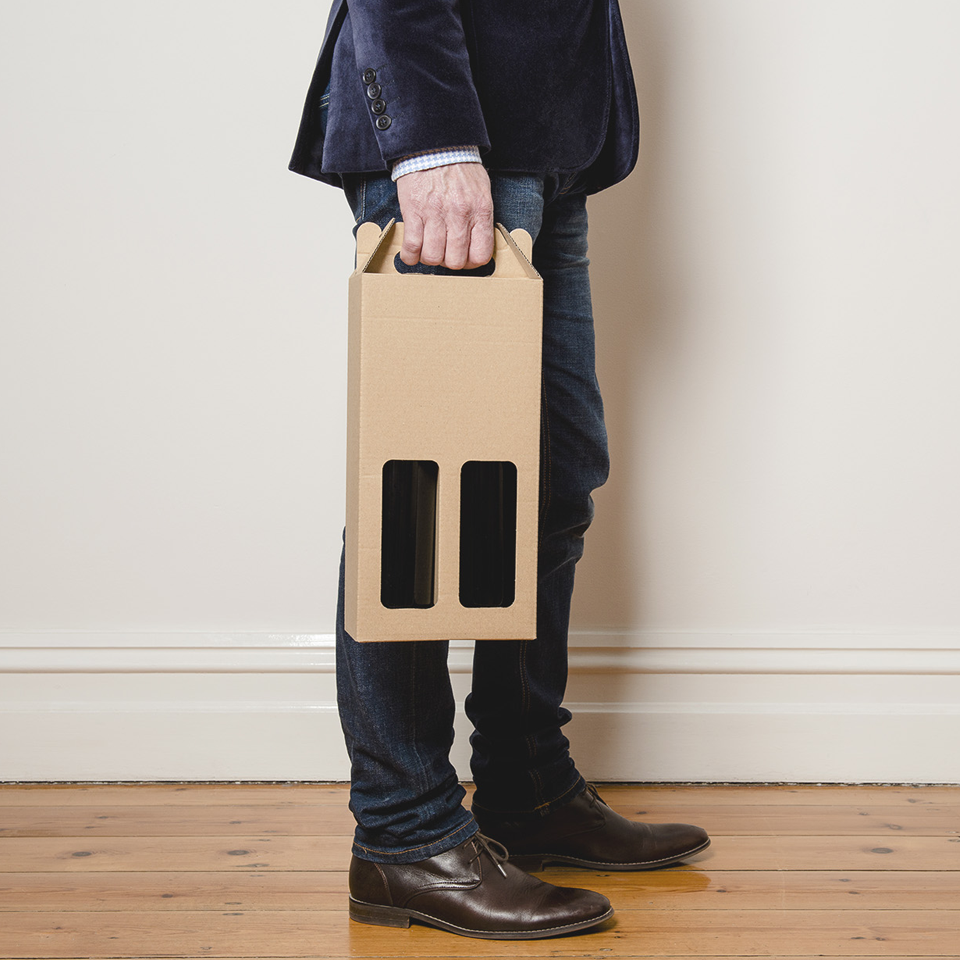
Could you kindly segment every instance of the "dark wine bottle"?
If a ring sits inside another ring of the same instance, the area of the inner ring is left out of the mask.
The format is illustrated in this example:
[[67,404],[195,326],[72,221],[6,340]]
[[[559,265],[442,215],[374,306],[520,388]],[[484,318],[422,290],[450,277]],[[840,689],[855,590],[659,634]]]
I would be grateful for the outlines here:
[[432,461],[409,461],[391,460],[384,464],[383,471],[381,546],[381,603],[387,608],[430,608],[436,603],[436,557],[438,464]]
[[459,593],[461,605],[465,607],[509,607],[515,600],[516,577],[517,468],[512,462],[486,461],[469,461],[463,465],[461,473],[460,528],[460,572]]

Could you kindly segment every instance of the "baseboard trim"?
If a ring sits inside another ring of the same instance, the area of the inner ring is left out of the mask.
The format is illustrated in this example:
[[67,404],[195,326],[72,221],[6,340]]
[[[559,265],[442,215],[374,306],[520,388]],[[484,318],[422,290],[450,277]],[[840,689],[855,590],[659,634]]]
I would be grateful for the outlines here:
[[[960,675],[960,633],[919,633],[815,632],[801,633],[669,632],[593,632],[573,632],[570,641],[570,671],[575,673],[793,675]],[[331,674],[334,670],[334,637],[328,634],[190,633],[130,633],[46,632],[42,633],[0,633],[0,675],[14,673],[278,673]],[[461,674],[471,671],[471,644],[453,642],[449,660],[451,672]]]
[[[900,705],[894,711],[885,703],[843,704],[648,704],[570,703],[574,718],[567,730],[581,772],[595,780],[650,782],[743,782],[960,783],[959,763],[944,745],[960,741],[960,708],[951,703]],[[154,700],[106,702],[23,702],[5,705],[1,715],[8,734],[0,748],[0,781],[251,781],[274,780],[341,781],[350,777],[335,704],[239,701],[217,704]],[[460,712],[452,758],[462,779],[470,779],[468,748],[469,723]]]
[[[581,632],[572,636],[569,702],[575,718],[567,729],[582,773],[598,780],[721,782],[960,782],[960,763],[945,745],[960,741],[960,703],[954,678],[960,671],[960,643],[956,634],[826,632],[770,634],[715,631],[660,633]],[[255,780],[344,780],[350,776],[336,709],[333,639],[330,635],[46,632],[0,634],[0,781]],[[472,645],[458,642],[450,647],[451,674],[460,703],[468,690]],[[461,776],[469,779],[467,719],[459,714],[453,758]]]

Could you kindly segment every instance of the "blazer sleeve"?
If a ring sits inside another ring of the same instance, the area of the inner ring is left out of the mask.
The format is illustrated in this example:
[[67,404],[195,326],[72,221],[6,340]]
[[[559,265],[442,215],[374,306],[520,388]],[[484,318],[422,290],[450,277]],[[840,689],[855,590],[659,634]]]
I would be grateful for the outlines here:
[[484,150],[489,148],[488,136],[472,74],[467,40],[459,0],[349,0],[348,4],[356,65],[355,95],[363,101],[385,165],[402,156],[442,147],[475,145]]

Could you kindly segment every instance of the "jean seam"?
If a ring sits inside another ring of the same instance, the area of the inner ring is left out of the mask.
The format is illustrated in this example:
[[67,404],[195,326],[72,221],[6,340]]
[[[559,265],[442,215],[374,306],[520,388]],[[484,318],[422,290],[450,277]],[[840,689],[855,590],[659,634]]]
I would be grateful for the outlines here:
[[364,176],[360,181],[360,195],[359,214],[355,222],[358,224],[364,222],[365,218],[366,188],[367,180]]
[[[417,724],[418,711],[414,710],[412,718],[412,735],[411,744],[419,769],[419,788],[424,789],[427,785],[427,768],[420,751]],[[412,652],[410,678],[410,686],[415,695],[417,687],[418,664],[420,649],[418,644],[414,642]]]
[[[551,472],[549,410],[545,383],[541,382],[542,425],[544,449],[543,498],[539,527],[538,546],[538,554],[543,544],[543,532],[546,526],[545,521],[551,499]],[[523,694],[521,716],[525,719],[528,713],[529,701],[529,686],[526,667],[526,643],[521,643],[520,669]],[[538,771],[533,768],[529,771],[535,796],[542,801],[535,809],[539,809],[546,804],[543,801],[543,781]],[[525,739],[529,758],[533,759],[537,752],[536,734],[530,733]]]
[[544,455],[544,472],[542,481],[543,487],[541,510],[539,522],[538,550],[542,548],[547,514],[550,506],[552,490],[551,483],[551,469],[549,411],[549,406],[545,384],[542,384],[541,391],[542,401],[542,423]]
[[[522,692],[520,714],[521,730],[526,726],[525,722],[529,712],[530,697],[527,667],[527,641],[520,641],[518,666]],[[536,738],[534,734],[528,734],[525,738],[528,757],[531,761],[536,755]],[[534,789],[538,797],[542,796],[542,783],[536,769],[530,769],[530,774]]]

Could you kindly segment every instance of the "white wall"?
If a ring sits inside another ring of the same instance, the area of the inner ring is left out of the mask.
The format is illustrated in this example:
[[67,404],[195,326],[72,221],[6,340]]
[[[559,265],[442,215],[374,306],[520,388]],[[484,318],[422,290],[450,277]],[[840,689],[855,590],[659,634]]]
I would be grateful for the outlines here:
[[[960,733],[960,506],[960,288],[959,5],[942,0],[623,0],[644,119],[641,169],[625,184],[591,201],[595,299],[614,466],[579,575],[570,698],[577,714],[571,732],[587,775],[621,779],[960,780],[952,744]],[[0,779],[333,778],[347,775],[333,707],[330,638],[342,512],[345,276],[351,266],[350,215],[339,194],[284,169],[326,14],[325,2],[5,2],[0,44],[2,138],[0,411]],[[468,683],[468,649],[452,653],[457,689]]]

